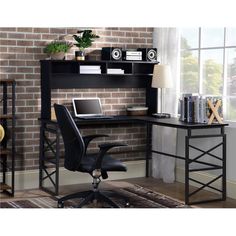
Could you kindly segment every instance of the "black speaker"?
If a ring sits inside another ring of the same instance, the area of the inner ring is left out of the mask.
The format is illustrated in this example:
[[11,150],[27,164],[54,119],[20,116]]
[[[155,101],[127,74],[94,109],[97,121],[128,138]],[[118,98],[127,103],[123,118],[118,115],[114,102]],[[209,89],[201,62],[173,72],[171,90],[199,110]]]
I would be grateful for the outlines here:
[[121,48],[113,47],[103,47],[101,52],[101,56],[102,60],[106,60],[121,61],[122,59],[122,50]]
[[141,51],[142,51],[142,60],[145,61],[157,61],[157,48],[139,48],[136,50]]

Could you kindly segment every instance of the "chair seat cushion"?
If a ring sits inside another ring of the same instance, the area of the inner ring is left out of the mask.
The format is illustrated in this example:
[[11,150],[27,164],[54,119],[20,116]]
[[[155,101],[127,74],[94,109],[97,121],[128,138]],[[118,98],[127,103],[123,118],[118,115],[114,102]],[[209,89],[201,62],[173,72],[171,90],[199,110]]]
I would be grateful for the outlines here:
[[[120,161],[112,158],[111,156],[107,155],[106,154],[103,158],[101,169],[103,171],[127,171],[127,169],[125,165]],[[84,172],[91,173],[94,169],[95,164],[97,155],[95,154],[89,154],[85,156],[84,156],[80,164],[78,171]]]

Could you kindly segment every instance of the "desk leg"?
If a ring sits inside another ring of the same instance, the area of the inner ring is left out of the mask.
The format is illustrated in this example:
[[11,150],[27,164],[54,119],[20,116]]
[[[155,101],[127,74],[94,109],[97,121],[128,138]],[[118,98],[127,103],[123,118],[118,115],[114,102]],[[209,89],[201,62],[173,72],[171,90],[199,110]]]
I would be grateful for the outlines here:
[[55,155],[56,159],[55,172],[55,195],[58,195],[59,193],[59,167],[60,151],[60,132],[58,128],[57,127],[56,134],[56,157]]
[[221,128],[221,133],[223,137],[223,141],[222,154],[222,200],[226,200],[226,134],[224,132],[224,128]]
[[40,145],[39,149],[40,153],[39,158],[39,188],[42,188],[43,177],[43,173],[44,157],[44,124],[45,123],[41,122],[40,131]]
[[189,203],[189,138],[191,135],[191,131],[189,130],[187,130],[187,136],[185,138],[185,204],[188,205]]
[[146,139],[147,137],[146,144],[146,177],[149,177],[149,161],[151,154],[150,156],[151,152],[151,141],[152,129],[152,125],[148,124],[147,125],[146,127],[147,131],[147,135]]

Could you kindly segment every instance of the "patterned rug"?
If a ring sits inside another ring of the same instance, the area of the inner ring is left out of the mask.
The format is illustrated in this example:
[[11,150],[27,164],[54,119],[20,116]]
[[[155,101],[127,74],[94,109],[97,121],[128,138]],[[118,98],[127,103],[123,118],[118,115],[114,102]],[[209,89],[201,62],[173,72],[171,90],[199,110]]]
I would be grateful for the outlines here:
[[[129,198],[130,202],[130,208],[183,208],[185,207],[184,203],[172,198],[162,194],[140,186],[138,185],[134,185],[129,187],[120,189],[116,189],[115,191]],[[41,197],[28,199],[24,200],[20,200],[0,202],[0,208],[57,208],[57,198],[52,196],[47,197]],[[75,207],[80,202],[80,198],[75,200],[70,200],[65,202],[65,208],[71,208]],[[88,205],[87,204],[86,208],[105,208],[109,206],[101,205],[101,202],[96,204],[92,203]],[[113,199],[120,207],[124,207],[124,203],[119,201],[119,199]]]

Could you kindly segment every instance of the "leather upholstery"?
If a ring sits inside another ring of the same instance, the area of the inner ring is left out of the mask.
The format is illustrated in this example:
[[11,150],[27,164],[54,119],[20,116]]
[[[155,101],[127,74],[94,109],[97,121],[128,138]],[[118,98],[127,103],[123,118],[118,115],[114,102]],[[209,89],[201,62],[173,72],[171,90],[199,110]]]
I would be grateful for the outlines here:
[[[102,191],[98,190],[98,186],[101,181],[100,178],[106,179],[108,176],[107,172],[112,171],[127,171],[126,167],[121,161],[114,159],[106,153],[112,148],[117,147],[124,146],[124,144],[118,143],[106,143],[99,145],[100,149],[98,153],[92,154],[87,154],[87,148],[89,144],[94,138],[107,137],[107,135],[91,135],[83,137],[81,136],[80,132],[67,108],[61,105],[54,104],[55,111],[58,123],[63,139],[65,150],[65,156],[64,167],[71,171],[76,171],[89,173],[93,178],[93,190],[75,193],[70,194],[65,196],[58,199],[58,207],[64,207],[64,201],[71,199],[78,198],[84,199],[79,203],[77,207],[81,207],[85,205],[90,202],[97,202],[97,200],[106,202],[111,206],[117,208],[120,206],[117,204]],[[111,194],[114,196],[116,195],[120,198],[124,200],[126,207],[129,203],[127,197],[121,195],[114,192]]]
[[[102,161],[101,170],[104,171],[126,171],[127,169],[125,165],[121,162],[118,160],[114,159],[110,156],[109,155],[105,155]],[[88,173],[92,172],[95,168],[94,168],[96,160],[96,154],[89,154],[91,155],[86,155],[82,160],[80,165],[78,171],[84,172],[88,172]]]
[[[83,138],[70,113],[66,107],[62,105],[54,104],[55,111],[58,123],[60,128],[64,143],[65,151],[65,158],[64,165],[66,169],[73,171],[78,171],[90,173],[96,168],[96,164],[99,154],[86,154],[85,151],[86,151],[85,144]],[[106,154],[102,156],[101,167],[101,171],[127,171],[126,167],[121,161],[114,159]],[[118,146],[123,146],[123,144],[109,143],[104,144],[100,145],[101,150],[110,148]]]

